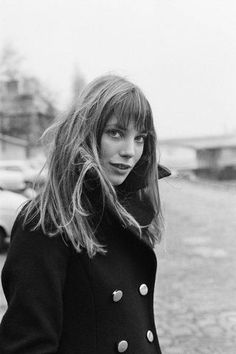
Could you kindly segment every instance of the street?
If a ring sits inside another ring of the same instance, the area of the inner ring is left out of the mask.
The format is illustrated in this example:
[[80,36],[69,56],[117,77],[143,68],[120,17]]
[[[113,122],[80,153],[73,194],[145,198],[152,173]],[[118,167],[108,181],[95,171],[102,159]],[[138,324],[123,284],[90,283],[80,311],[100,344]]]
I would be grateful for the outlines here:
[[236,188],[232,186],[225,189],[218,184],[203,184],[180,181],[170,179],[161,181],[161,196],[165,218],[166,228],[161,247],[157,247],[158,267],[155,302],[156,323],[163,354],[191,354],[195,353],[208,354],[236,354],[236,228]]
[[[158,268],[155,293],[155,311],[156,325],[163,354],[236,354],[236,233],[236,189],[233,185],[225,188],[219,184],[211,184],[185,181],[169,178],[160,182],[160,188],[165,224],[165,230],[161,245],[156,248],[158,263]],[[3,294],[0,287],[0,319],[6,306]],[[0,258],[0,266],[1,268],[5,258],[2,254]]]

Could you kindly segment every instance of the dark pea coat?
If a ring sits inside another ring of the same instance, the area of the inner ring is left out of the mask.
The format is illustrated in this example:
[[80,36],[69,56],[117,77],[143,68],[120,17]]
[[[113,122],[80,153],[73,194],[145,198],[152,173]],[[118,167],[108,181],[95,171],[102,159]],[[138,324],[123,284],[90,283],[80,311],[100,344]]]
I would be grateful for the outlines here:
[[[134,354],[161,354],[154,321],[153,304],[153,295],[157,263],[155,254],[151,246],[137,235],[132,229],[124,227],[107,207],[97,232],[98,240],[106,245],[107,255],[98,254],[90,259],[85,251],[78,253],[59,236],[49,237],[39,229],[31,232],[32,224],[23,228],[21,214],[17,219],[13,228],[12,239],[7,258],[2,273],[2,280],[3,288],[8,304],[8,309],[3,317],[0,329],[0,354],[109,354],[122,352]],[[136,193],[131,193],[125,206],[136,218],[142,224],[150,223],[153,216],[153,211],[150,204],[147,200],[140,201]]]

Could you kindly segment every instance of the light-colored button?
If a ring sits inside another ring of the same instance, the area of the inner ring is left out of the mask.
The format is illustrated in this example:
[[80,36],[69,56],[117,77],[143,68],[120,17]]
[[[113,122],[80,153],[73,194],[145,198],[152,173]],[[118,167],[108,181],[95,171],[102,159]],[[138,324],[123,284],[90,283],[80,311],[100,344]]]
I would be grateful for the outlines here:
[[139,290],[140,294],[144,296],[147,295],[148,291],[148,288],[146,284],[141,284],[139,288]]
[[153,342],[154,338],[153,332],[150,330],[148,330],[147,333],[147,338],[149,342]]
[[125,352],[127,350],[128,346],[128,342],[125,340],[123,340],[119,342],[118,345],[118,352],[121,353]]
[[120,290],[116,290],[112,293],[113,299],[113,301],[116,302],[120,301],[123,296],[123,292]]

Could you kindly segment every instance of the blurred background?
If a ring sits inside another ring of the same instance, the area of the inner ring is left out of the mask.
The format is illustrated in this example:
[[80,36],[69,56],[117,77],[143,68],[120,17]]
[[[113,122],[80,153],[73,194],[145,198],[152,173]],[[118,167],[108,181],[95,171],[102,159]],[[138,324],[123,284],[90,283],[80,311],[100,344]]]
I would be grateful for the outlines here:
[[[156,248],[159,265],[156,285],[155,302],[156,322],[163,354],[220,353],[235,353],[236,343],[236,259],[235,219],[236,205],[236,84],[236,4],[234,0],[44,0],[0,0],[0,251],[0,268],[4,264],[12,225],[19,206],[22,202],[36,193],[33,187],[36,180],[36,191],[43,185],[46,174],[46,168],[39,174],[44,165],[46,150],[40,138],[44,130],[72,104],[86,83],[98,76],[107,73],[123,75],[141,87],[149,100],[153,110],[159,143],[158,147],[159,161],[172,170],[172,177],[160,181],[160,189],[166,226],[161,245]],[[5,298],[0,287],[0,319],[6,308]]]

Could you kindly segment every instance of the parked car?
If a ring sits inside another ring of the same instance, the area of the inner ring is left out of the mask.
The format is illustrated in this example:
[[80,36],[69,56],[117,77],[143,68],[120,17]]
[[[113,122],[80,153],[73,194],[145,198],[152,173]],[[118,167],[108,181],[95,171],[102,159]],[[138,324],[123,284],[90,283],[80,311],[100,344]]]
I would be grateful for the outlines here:
[[27,184],[25,185],[32,187],[36,180],[39,185],[43,183],[45,179],[45,175],[43,174],[39,175],[40,169],[39,167],[35,167],[38,165],[29,160],[25,159],[27,160],[1,160],[0,163],[0,172],[4,171],[13,172],[17,172],[22,174],[24,182]]
[[0,188],[7,190],[18,192],[22,192],[26,187],[26,182],[25,182],[23,173],[18,171],[11,171],[3,169],[0,168]]
[[1,252],[5,249],[10,236],[11,230],[17,215],[24,203],[24,202],[28,201],[26,197],[20,194],[13,192],[0,189],[0,252]]

